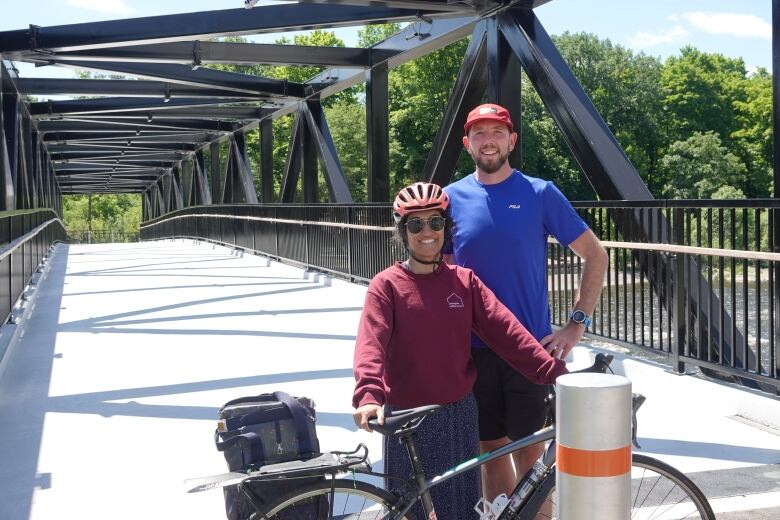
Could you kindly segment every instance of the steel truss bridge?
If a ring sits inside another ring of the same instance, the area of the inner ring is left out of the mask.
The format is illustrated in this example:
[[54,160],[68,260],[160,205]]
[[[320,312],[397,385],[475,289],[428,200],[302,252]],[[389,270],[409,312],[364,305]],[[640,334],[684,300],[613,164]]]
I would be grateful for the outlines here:
[[[211,240],[365,282],[397,254],[386,243],[389,193],[388,71],[470,35],[470,42],[421,177],[445,185],[450,182],[461,147],[461,128],[468,110],[485,99],[507,106],[518,120],[523,109],[518,93],[520,72],[525,71],[602,203],[582,208],[613,254],[614,287],[644,283],[658,309],[646,318],[659,328],[649,346],[670,353],[679,371],[689,362],[712,374],[725,373],[753,385],[776,390],[780,376],[780,283],[779,156],[775,157],[775,199],[719,206],[705,201],[656,201],[552,42],[533,10],[547,0],[316,0],[297,3],[47,27],[34,26],[0,33],[2,88],[0,94],[0,230],[4,244],[0,267],[5,280],[0,311],[6,318],[50,244],[65,237],[60,215],[62,194],[139,193],[143,201],[142,239],[189,237]],[[365,84],[368,204],[354,204],[322,107],[322,100],[356,84]],[[302,29],[328,29],[391,22],[410,22],[402,31],[368,48],[340,48],[224,42],[216,38],[232,35],[279,34]],[[212,64],[314,65],[325,69],[303,83],[208,68]],[[138,79],[30,79],[18,77],[12,61],[95,70]],[[597,334],[644,346],[645,326],[632,332],[626,323],[639,304],[633,288],[634,308],[628,304],[628,295],[601,320]],[[278,194],[273,185],[273,121],[292,114],[293,125]],[[248,158],[246,133],[259,131],[260,171],[253,172]],[[552,268],[569,274],[577,262],[551,247]],[[554,306],[564,310],[569,281],[551,274],[551,284],[561,283]],[[731,266],[731,281],[743,276],[742,294],[713,275]],[[761,240],[747,241],[748,222],[757,234],[768,233],[769,250],[760,251]],[[759,315],[750,326],[745,299],[756,298]],[[329,201],[324,205],[316,198],[320,175],[327,185]],[[749,292],[750,276],[765,288],[767,298]],[[780,0],[772,0],[774,28],[780,25]],[[773,32],[774,68],[778,70],[778,35]],[[777,138],[780,107],[776,96],[774,125]],[[46,96],[88,96],[64,101]],[[734,238],[744,226],[742,243]],[[712,237],[714,227],[726,235]]]

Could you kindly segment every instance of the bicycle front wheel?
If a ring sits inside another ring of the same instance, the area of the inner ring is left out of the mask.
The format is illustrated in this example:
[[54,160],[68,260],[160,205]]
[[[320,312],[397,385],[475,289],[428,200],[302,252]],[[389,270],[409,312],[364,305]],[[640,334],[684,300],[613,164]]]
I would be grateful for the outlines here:
[[[685,475],[670,465],[648,456],[640,454],[632,454],[632,500],[631,520],[715,520],[715,516],[710,505],[702,491]],[[552,479],[553,487],[550,493],[552,505],[548,504],[542,507],[537,518],[557,518],[557,494],[554,487],[555,471],[551,471],[548,478]],[[533,513],[528,518],[534,518]],[[552,515],[548,514],[551,508]]]
[[257,512],[252,519],[285,520],[415,520],[409,515],[397,517],[399,510],[397,509],[398,497],[376,486],[360,481],[344,479],[325,480],[298,489],[270,506],[264,517]]

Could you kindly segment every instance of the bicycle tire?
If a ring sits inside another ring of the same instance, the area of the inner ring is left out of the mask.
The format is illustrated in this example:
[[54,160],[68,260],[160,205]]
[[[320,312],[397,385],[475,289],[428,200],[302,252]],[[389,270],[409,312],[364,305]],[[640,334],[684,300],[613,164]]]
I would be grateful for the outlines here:
[[[251,520],[283,520],[304,518],[314,520],[344,520],[391,519],[396,520],[395,516],[389,518],[388,513],[398,514],[399,497],[371,484],[350,479],[336,479],[317,482],[298,489],[270,505],[264,514],[255,513]],[[326,496],[328,506],[332,504],[333,508],[323,514],[312,514],[308,516],[297,512],[295,508],[308,508],[312,501]],[[397,520],[416,520],[411,514],[407,514]]]
[[[715,515],[705,495],[692,480],[675,468],[657,459],[641,454],[632,454],[632,501],[631,520],[716,520]],[[553,511],[552,518],[556,518],[555,470],[554,468],[540,485],[540,492],[530,498],[524,510],[515,517],[519,519],[534,518],[549,495],[552,495]],[[549,517],[540,513],[539,518]]]

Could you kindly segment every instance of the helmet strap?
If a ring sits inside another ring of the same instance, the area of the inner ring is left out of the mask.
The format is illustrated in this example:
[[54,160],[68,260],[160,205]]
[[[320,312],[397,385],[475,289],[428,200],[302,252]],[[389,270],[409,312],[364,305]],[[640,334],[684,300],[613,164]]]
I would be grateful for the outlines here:
[[416,257],[407,246],[407,251],[409,254],[411,258],[412,258],[417,262],[424,265],[436,265],[440,264],[443,260],[443,256],[440,251],[438,258],[436,260],[430,261],[422,260]]

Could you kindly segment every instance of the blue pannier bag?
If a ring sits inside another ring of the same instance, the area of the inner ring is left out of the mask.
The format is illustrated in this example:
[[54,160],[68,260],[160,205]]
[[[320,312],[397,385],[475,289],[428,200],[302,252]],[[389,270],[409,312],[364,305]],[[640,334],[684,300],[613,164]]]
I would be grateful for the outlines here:
[[[284,392],[275,392],[230,400],[219,410],[218,426],[215,432],[215,443],[218,450],[224,453],[230,471],[238,471],[256,469],[262,466],[297,460],[307,460],[320,455],[315,426],[316,419],[313,400],[305,397],[295,398]],[[309,477],[274,481],[251,481],[249,492],[259,502],[264,505],[322,477]],[[246,520],[257,511],[247,494],[234,485],[224,488],[226,512],[228,520]],[[319,497],[299,506],[289,513],[285,512],[278,517],[283,520],[317,520],[328,517],[328,497]]]

